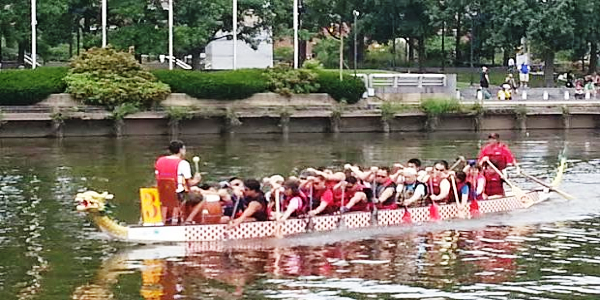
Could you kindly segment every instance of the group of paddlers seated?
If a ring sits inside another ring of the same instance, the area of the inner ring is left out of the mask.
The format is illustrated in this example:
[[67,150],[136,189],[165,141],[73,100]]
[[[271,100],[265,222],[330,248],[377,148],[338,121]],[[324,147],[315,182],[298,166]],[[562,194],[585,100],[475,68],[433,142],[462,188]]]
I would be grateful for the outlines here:
[[[299,176],[291,176],[286,179],[280,175],[274,175],[261,180],[234,178],[215,184],[198,184],[187,187],[185,192],[179,194],[178,201],[171,201],[171,205],[163,203],[164,218],[167,224],[208,224],[225,223],[232,227],[237,227],[241,222],[274,220],[281,221],[291,218],[393,209],[425,206],[433,204],[464,203],[500,197],[504,196],[503,174],[490,165],[499,163],[488,158],[466,161],[462,156],[451,168],[445,160],[435,161],[431,167],[424,168],[419,159],[410,159],[405,166],[401,164],[395,164],[391,167],[372,167],[362,169],[358,166],[346,164],[341,171],[336,172],[325,168],[308,168],[302,171]],[[173,190],[165,191],[163,187],[161,194],[170,193],[176,194]],[[463,167],[458,171],[453,171],[458,167]]]

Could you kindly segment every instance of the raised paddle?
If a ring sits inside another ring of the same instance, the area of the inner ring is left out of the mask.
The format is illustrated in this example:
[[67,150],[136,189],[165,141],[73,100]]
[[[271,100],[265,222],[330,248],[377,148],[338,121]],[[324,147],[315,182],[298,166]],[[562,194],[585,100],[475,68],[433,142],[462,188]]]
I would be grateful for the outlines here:
[[462,202],[462,197],[459,198],[455,177],[454,176],[450,176],[452,187],[453,192],[456,202],[456,204],[458,212],[458,217],[462,219],[466,217],[464,213],[464,205]]
[[275,237],[279,238],[283,238],[282,225],[280,221],[281,217],[280,196],[280,191],[278,186],[275,191],[275,196],[276,214],[275,235]]
[[496,172],[500,175],[500,176],[511,188],[516,198],[521,201],[522,204],[524,208],[528,208],[534,204],[536,203],[521,189],[515,185],[510,181],[508,179],[492,162],[488,161],[487,160],[488,165]]
[[560,195],[566,199],[571,200],[575,199],[575,197],[555,187],[537,178],[522,171],[521,170],[520,174],[545,187],[555,192]]
[[199,164],[200,158],[198,156],[194,156],[192,160],[193,160],[195,167],[196,173],[197,173],[201,172],[199,170]]
[[459,156],[456,161],[448,170],[450,171],[457,167],[461,162],[465,161],[465,158],[463,156]]

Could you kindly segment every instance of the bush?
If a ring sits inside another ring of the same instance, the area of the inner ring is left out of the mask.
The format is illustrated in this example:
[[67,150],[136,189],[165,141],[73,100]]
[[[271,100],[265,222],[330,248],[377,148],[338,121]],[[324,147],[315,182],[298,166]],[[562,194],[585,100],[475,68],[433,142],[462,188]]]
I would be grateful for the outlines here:
[[93,48],[83,53],[72,61],[70,70],[65,79],[67,90],[75,98],[86,104],[106,106],[111,109],[123,103],[131,103],[140,107],[148,107],[165,99],[170,92],[170,88],[166,84],[157,82],[155,77],[149,72],[143,69],[131,54],[117,51],[110,47],[105,48]]
[[421,109],[428,115],[437,116],[435,115],[440,115],[453,112],[461,112],[461,106],[458,100],[454,99],[426,99],[421,102]]
[[273,68],[267,69],[265,75],[268,81],[270,91],[289,97],[293,94],[303,94],[315,92],[320,88],[319,84],[317,82],[318,75],[313,70],[305,69],[292,69],[291,67],[284,65],[279,65]]
[[339,81],[339,73],[330,71],[320,71],[318,74],[318,82],[320,87],[319,92],[323,93],[327,93],[338,102],[345,101],[349,104],[353,104],[359,101],[366,90],[364,82],[360,79],[350,75],[343,75],[343,81]]
[[0,105],[31,105],[39,102],[45,99],[51,94],[64,92],[66,86],[63,79],[67,73],[67,68],[59,67],[45,67],[32,70],[10,70],[0,72]]
[[179,70],[156,70],[152,72],[161,82],[168,84],[171,88],[172,92],[179,93],[184,93],[196,98],[203,99],[220,99],[225,100],[244,99],[249,97],[256,93],[265,92],[268,90],[267,80],[263,75],[263,71],[255,69],[245,69],[243,70],[208,72],[203,72]]

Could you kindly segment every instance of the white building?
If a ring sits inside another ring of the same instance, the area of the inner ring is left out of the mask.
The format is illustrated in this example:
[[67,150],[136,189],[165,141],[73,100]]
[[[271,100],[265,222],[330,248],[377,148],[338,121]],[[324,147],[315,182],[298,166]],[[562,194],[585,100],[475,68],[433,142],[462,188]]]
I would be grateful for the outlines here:
[[[273,66],[273,45],[270,31],[264,31],[256,38],[259,43],[257,50],[253,50],[250,45],[243,41],[238,39],[237,44],[237,68],[265,68]],[[210,42],[206,47],[205,68],[214,70],[233,69],[233,40],[224,38]],[[224,33],[220,32],[216,35],[221,37]]]

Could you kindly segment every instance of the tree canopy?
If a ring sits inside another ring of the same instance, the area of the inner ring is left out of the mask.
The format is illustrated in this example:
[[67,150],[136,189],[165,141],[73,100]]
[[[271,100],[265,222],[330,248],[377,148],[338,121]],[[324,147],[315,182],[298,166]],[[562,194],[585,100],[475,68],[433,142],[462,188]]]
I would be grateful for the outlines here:
[[[472,47],[475,64],[489,58],[493,62],[505,61],[519,50],[522,37],[526,39],[539,58],[543,59],[551,79],[556,52],[568,50],[572,60],[587,62],[589,73],[596,70],[600,29],[600,1],[575,0],[299,0],[301,40],[318,39],[339,39],[340,27],[347,36],[357,31],[359,38],[359,61],[367,47],[373,43],[394,45],[402,38],[407,44],[407,57],[421,66],[427,61],[429,40],[441,37],[442,32],[454,42],[446,46],[444,61],[453,61],[455,65],[469,65],[471,60],[469,53]],[[89,0],[38,0],[38,52],[43,59],[51,56],[49,48],[61,45],[69,45],[69,57],[75,55],[75,49],[101,46],[100,2]],[[123,0],[108,2],[108,40],[115,48],[124,50],[133,46],[138,54],[158,55],[167,53],[167,0]],[[192,55],[194,66],[198,67],[199,57],[209,43],[217,39],[230,39],[232,35],[232,0],[180,0],[174,2],[174,49],[177,56]],[[238,0],[238,38],[254,47],[258,46],[257,36],[266,29],[273,34],[273,39],[290,38],[292,22],[292,0]],[[0,0],[0,62],[3,57],[2,49],[15,49],[20,63],[31,44],[30,8],[27,2],[15,0]],[[354,9],[360,12],[356,25],[353,14]],[[352,52],[351,40],[345,51]],[[497,53],[503,54],[501,60],[495,59]]]

